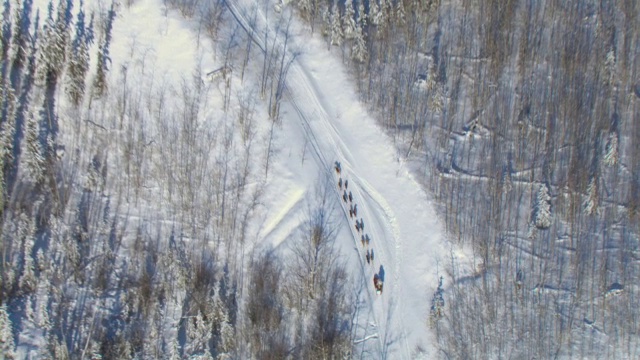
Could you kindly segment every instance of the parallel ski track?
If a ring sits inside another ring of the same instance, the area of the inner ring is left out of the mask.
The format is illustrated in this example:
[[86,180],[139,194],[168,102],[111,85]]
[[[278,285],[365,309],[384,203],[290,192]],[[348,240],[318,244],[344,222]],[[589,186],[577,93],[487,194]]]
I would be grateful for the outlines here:
[[[355,199],[366,199],[359,189],[363,189],[364,195],[373,202],[380,211],[373,211],[368,207],[369,201],[359,202],[361,218],[365,219],[365,230],[367,227],[367,219],[375,218],[366,215],[377,213],[382,214],[392,233],[395,248],[393,252],[388,253],[395,253],[395,259],[385,259],[388,251],[376,252],[376,261],[381,264],[394,264],[393,280],[390,284],[385,280],[385,291],[379,296],[388,296],[394,310],[401,307],[403,292],[400,279],[401,266],[403,259],[402,241],[398,225],[390,206],[382,195],[378,192],[363,178],[354,171],[351,165],[355,160],[348,147],[342,139],[326,111],[327,107],[316,94],[320,92],[314,82],[310,81],[308,72],[304,65],[296,59],[292,64],[291,69],[296,79],[295,84],[303,87],[303,92],[315,110],[313,115],[322,120],[318,123],[332,136],[327,139],[335,153],[328,159],[321,147],[307,115],[300,106],[288,85],[289,81],[285,85],[287,98],[301,120],[300,124],[303,128],[313,149],[313,154],[320,167],[327,173],[333,172],[333,158],[341,161],[344,173],[344,179],[348,179],[352,185],[350,189],[354,195]],[[359,255],[360,266],[367,291],[368,300],[371,305],[369,309],[369,317],[374,319],[374,325],[378,330],[377,335],[367,335],[368,340],[376,337],[380,354],[385,354],[387,344],[383,343],[389,335],[385,330],[385,336],[380,336],[380,323],[374,310],[375,299],[372,294],[373,288],[369,281],[372,277],[368,270],[371,265],[365,263],[360,248],[360,234],[355,231],[347,209],[341,199],[342,193],[336,190],[345,216],[349,221],[349,225],[355,248]],[[226,0],[225,2],[232,15],[263,53],[266,47],[255,28],[252,29],[235,1]],[[411,358],[404,323],[404,314],[400,310],[404,357]],[[389,325],[391,313],[382,298],[380,304],[383,314],[386,314],[385,325]],[[382,237],[370,232],[372,239],[372,246],[382,246]],[[263,22],[267,24],[263,14]],[[345,175],[351,173],[351,178]],[[374,265],[373,272],[377,271]]]

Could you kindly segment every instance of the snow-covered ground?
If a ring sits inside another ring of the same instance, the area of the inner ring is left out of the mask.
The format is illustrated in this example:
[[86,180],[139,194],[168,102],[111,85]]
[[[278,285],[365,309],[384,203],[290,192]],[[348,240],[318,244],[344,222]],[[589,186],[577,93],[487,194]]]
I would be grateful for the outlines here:
[[[281,124],[276,131],[274,141],[275,154],[260,207],[256,211],[254,239],[256,245],[277,247],[286,242],[303,220],[306,201],[325,178],[331,177],[344,212],[337,235],[337,244],[361,290],[358,294],[359,310],[356,320],[356,352],[364,358],[388,358],[392,359],[433,358],[436,354],[428,324],[430,299],[438,284],[439,266],[449,255],[442,230],[428,196],[411,174],[389,138],[361,103],[337,52],[331,52],[317,33],[313,34],[294,18],[287,50],[290,58],[296,56],[288,73],[286,94],[281,109]],[[138,73],[149,73],[147,89],[157,89],[167,82],[179,90],[181,81],[190,81],[196,70],[205,73],[220,66],[220,59],[208,42],[199,37],[193,24],[173,12],[165,13],[160,0],[138,0],[130,7],[120,6],[113,34],[111,80],[117,86],[127,68],[135,68]],[[369,248],[375,252],[374,264],[367,264],[363,247],[353,219],[349,218],[348,204],[342,202],[333,165],[338,160],[342,167],[341,178],[349,182],[349,189],[358,208],[357,218],[364,221],[364,232],[372,239]],[[274,30],[278,15],[272,12],[273,7],[260,4],[253,30],[260,35]],[[228,1],[230,10],[240,24],[248,30],[248,15],[257,3],[252,0]],[[377,296],[372,281],[375,272],[384,279],[384,292]],[[242,84],[234,73],[235,90],[242,93]],[[218,98],[210,102],[211,106],[221,106]],[[213,110],[204,109],[206,115]]]
[[[367,264],[354,219],[349,219],[348,205],[341,201],[345,214],[345,225],[339,233],[339,242],[344,251],[350,251],[353,268],[366,286],[368,292],[363,298],[371,311],[358,319],[360,343],[364,351],[383,358],[433,358],[435,354],[428,326],[428,314],[431,296],[437,285],[439,264],[446,260],[448,252],[442,230],[428,196],[405,167],[392,142],[361,103],[338,54],[329,52],[324,41],[294,19],[287,49],[291,57],[297,54],[287,77],[288,95],[281,109],[283,126],[279,136],[279,145],[283,150],[278,156],[276,176],[287,184],[269,212],[263,240],[278,244],[289,234],[285,231],[274,232],[277,227],[299,217],[300,208],[296,206],[304,189],[309,190],[328,173],[335,179],[336,196],[340,197],[337,174],[333,170],[334,161],[339,161],[342,167],[341,178],[349,181],[349,189],[358,207],[358,218],[364,221],[364,233],[369,234],[375,256],[373,265]],[[245,14],[251,13],[255,3],[249,0],[230,1],[230,9],[245,28],[250,23]],[[253,30],[262,38],[265,31],[273,31],[277,15],[259,10]],[[384,274],[384,292],[379,296],[375,294],[372,281],[374,273]]]

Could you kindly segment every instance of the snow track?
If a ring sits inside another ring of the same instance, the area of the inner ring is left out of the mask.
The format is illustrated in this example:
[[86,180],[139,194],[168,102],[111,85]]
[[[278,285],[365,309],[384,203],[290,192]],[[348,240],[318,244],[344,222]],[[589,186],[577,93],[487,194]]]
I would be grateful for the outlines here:
[[[314,169],[335,179],[335,187],[348,223],[353,244],[357,253],[368,309],[358,328],[365,332],[357,334],[356,346],[361,346],[362,353],[373,354],[378,358],[408,359],[413,358],[433,358],[432,339],[426,324],[429,299],[437,284],[436,263],[445,255],[435,214],[425,193],[398,160],[394,146],[364,109],[342,69],[342,64],[329,54],[322,40],[309,35],[307,30],[294,20],[287,50],[289,59],[293,59],[287,78],[285,98],[281,108],[282,119],[295,134],[286,134],[291,137],[306,138],[315,164]],[[236,20],[253,38],[254,42],[264,51],[263,35],[275,26],[269,21],[276,21],[274,16],[267,17],[252,0],[227,0],[227,6]],[[337,178],[333,170],[333,164],[336,160],[342,163],[342,180],[349,180],[349,188],[359,209],[357,218],[365,221],[364,233],[371,235],[370,247],[375,250],[374,266],[364,260],[365,247],[361,246],[360,235],[353,226],[355,219],[349,219],[349,204],[342,201],[342,190],[338,191]],[[375,272],[384,272],[384,289],[381,295],[375,295],[372,279]],[[252,30],[245,16],[254,5],[258,9]],[[370,324],[377,330],[372,335],[369,330]],[[274,229],[278,225],[270,221],[269,228]],[[269,34],[269,41],[273,40],[275,34]],[[284,49],[284,43],[280,41],[280,50]],[[282,221],[280,216],[273,221]]]

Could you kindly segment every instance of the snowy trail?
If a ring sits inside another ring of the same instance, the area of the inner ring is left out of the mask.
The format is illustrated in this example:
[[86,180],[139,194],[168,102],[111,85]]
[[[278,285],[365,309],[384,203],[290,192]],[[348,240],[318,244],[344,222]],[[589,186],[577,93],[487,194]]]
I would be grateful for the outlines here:
[[[281,109],[283,120],[297,133],[287,135],[306,139],[311,148],[317,175],[333,172],[333,161],[341,161],[343,179],[349,179],[349,188],[359,209],[357,216],[365,221],[365,232],[371,236],[371,246],[375,251],[375,265],[366,264],[359,234],[353,228],[354,220],[349,219],[351,241],[359,253],[361,271],[371,312],[363,327],[366,329],[371,321],[377,330],[375,334],[362,334],[361,338],[378,341],[361,341],[362,345],[371,346],[375,343],[373,351],[381,358],[429,358],[434,355],[431,336],[427,326],[427,316],[430,296],[437,283],[437,262],[445,257],[446,253],[435,213],[426,194],[398,160],[394,146],[361,104],[339,60],[328,52],[322,40],[308,34],[307,30],[294,20],[287,50],[292,58],[294,53],[299,54],[292,63],[287,79],[287,95]],[[275,15],[266,16],[259,8],[254,26],[254,40],[262,50],[266,48],[262,42],[265,31],[275,28]],[[228,6],[236,20],[248,31],[250,22],[244,17],[254,4],[251,0],[228,1]],[[382,295],[376,295],[372,282],[373,274],[383,269],[386,286]],[[342,203],[344,213],[348,220],[348,204]]]

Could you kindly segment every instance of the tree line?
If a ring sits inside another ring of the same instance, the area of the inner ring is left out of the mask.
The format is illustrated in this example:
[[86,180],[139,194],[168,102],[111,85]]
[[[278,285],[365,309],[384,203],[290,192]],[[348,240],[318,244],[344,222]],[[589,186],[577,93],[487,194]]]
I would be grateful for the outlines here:
[[[614,358],[622,354],[637,354],[638,291],[634,283],[638,278],[638,165],[638,81],[638,3],[629,0],[614,3],[584,2],[542,3],[535,1],[388,1],[323,1],[301,0],[294,2],[300,17],[308,22],[311,33],[319,29],[330,50],[340,55],[350,68],[363,100],[397,145],[435,199],[451,242],[471,246],[474,254],[474,273],[463,273],[457,259],[449,260],[443,307],[441,286],[435,291],[437,322],[431,317],[443,358],[553,357],[559,355]],[[426,309],[432,294],[425,294]]]

